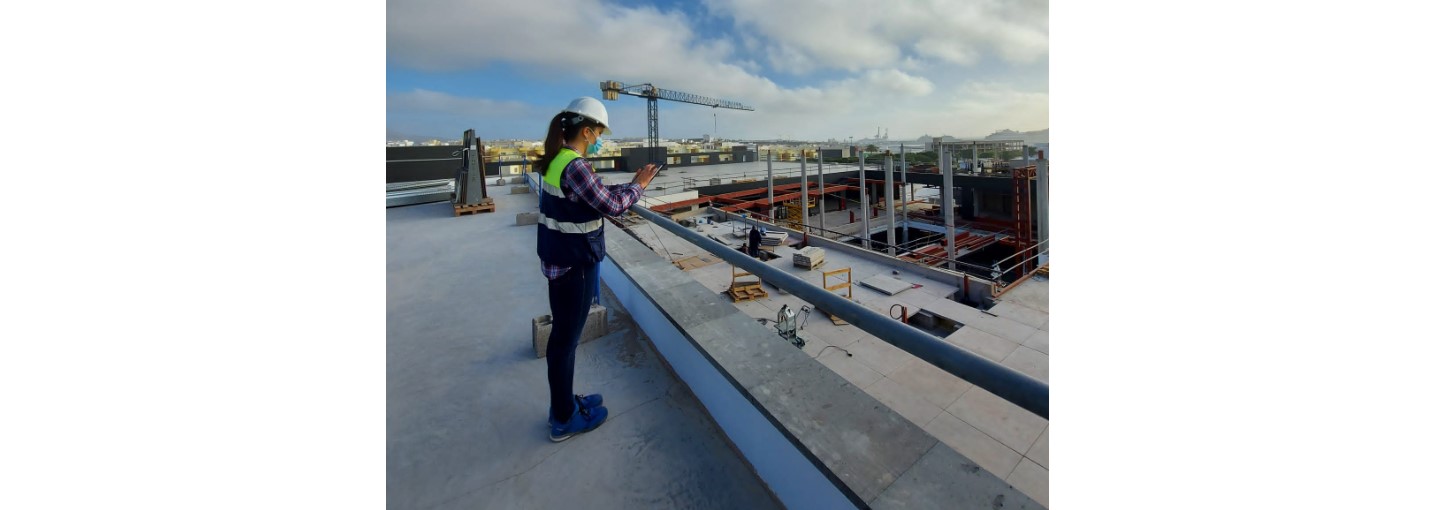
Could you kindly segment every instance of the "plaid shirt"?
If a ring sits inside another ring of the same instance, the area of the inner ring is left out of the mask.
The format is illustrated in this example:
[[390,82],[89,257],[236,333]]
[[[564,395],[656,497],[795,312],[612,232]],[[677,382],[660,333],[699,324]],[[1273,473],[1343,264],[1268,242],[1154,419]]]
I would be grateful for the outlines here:
[[[628,183],[607,186],[603,184],[601,178],[596,175],[590,163],[584,158],[580,157],[573,160],[564,171],[561,180],[561,188],[564,192],[567,200],[577,202],[581,200],[605,216],[617,216],[623,213],[642,196],[643,190],[638,184]],[[571,268],[548,264],[541,260],[541,269],[546,279],[553,280],[564,274]]]

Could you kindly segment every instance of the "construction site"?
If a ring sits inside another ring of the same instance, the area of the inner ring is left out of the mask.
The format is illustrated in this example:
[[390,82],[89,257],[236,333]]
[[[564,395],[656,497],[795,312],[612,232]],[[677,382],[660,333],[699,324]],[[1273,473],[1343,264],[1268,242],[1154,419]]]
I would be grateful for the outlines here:
[[[1048,161],[1042,153],[1027,160],[983,161],[979,153],[1021,141],[934,142],[938,165],[908,164],[908,148],[875,154],[810,146],[775,147],[735,150],[717,161],[675,160],[651,142],[594,167],[606,184],[628,182],[641,162],[668,162],[630,212],[606,219],[608,256],[600,262],[601,292],[580,342],[577,379],[603,388],[614,415],[587,440],[551,445],[535,427],[546,406],[542,343],[547,343],[547,296],[534,249],[542,178],[524,161],[494,161],[471,130],[460,147],[425,148],[431,157],[389,155],[389,506],[434,508],[540,506],[559,502],[538,480],[555,475],[610,489],[590,505],[601,508],[672,506],[831,508],[945,507],[950,508],[1046,508],[1048,504]],[[601,457],[610,469],[577,472],[574,463],[587,456]],[[828,162],[843,156],[857,157],[853,164]]]

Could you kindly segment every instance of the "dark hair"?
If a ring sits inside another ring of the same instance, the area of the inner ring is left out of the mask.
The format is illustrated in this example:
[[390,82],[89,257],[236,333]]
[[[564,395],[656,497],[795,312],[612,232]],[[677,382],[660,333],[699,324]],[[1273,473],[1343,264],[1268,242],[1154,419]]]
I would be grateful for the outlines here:
[[543,147],[545,151],[536,163],[536,169],[541,175],[545,175],[551,162],[555,159],[566,142],[585,127],[591,127],[597,129],[602,129],[602,125],[595,121],[583,115],[571,112],[560,112],[551,120]]

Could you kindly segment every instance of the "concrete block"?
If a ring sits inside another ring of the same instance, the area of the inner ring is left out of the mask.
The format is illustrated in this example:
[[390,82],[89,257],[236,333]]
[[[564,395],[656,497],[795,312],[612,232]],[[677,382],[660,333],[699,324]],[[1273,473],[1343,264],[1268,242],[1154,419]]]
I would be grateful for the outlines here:
[[[589,313],[580,337],[579,343],[585,343],[608,334],[607,324],[608,320],[606,307],[599,305],[595,305],[590,308]],[[546,351],[552,327],[552,317],[548,314],[533,318],[532,326],[533,338],[533,346],[535,350],[536,358],[542,358],[546,356]]]
[[877,275],[862,280],[859,284],[891,296],[903,292],[912,288],[912,284],[882,275]]
[[531,192],[530,188],[527,185],[511,186],[509,194],[526,194]]
[[516,226],[536,225],[538,222],[539,214],[536,212],[523,212],[516,215]]

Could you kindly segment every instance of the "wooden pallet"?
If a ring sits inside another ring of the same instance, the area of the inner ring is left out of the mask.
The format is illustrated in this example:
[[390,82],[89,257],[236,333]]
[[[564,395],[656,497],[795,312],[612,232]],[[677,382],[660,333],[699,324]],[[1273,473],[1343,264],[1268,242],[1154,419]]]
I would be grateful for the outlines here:
[[762,289],[761,284],[752,284],[740,285],[736,287],[731,287],[728,292],[734,302],[738,302],[768,297],[768,293]]
[[[852,283],[851,268],[844,268],[835,270],[822,272],[824,290],[833,291],[841,289],[846,290],[845,298],[852,300]],[[830,320],[836,325],[849,325],[847,322],[833,314],[829,313]],[[831,276],[836,280],[841,273],[846,278],[839,283],[834,285],[829,285],[828,281]]]
[[737,266],[731,267],[732,278],[728,292],[733,301],[737,302],[768,297],[768,293],[762,289],[761,280],[739,280],[740,277],[751,276],[756,276],[749,272],[740,270]]
[[482,212],[491,212],[495,211],[495,205],[492,198],[485,198],[478,204],[465,206],[459,205],[454,205],[454,215],[458,217],[465,214],[474,214]]
[[674,264],[682,270],[687,271],[707,266],[715,263],[719,260],[706,255],[696,255],[692,256],[686,257],[674,261]]

